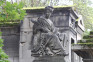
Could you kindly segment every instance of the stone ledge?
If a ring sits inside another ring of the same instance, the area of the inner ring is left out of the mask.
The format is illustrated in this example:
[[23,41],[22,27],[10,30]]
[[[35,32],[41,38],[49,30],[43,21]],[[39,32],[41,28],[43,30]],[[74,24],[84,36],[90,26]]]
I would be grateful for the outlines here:
[[36,59],[32,62],[65,62],[64,57],[65,56],[43,56],[41,57],[34,58]]

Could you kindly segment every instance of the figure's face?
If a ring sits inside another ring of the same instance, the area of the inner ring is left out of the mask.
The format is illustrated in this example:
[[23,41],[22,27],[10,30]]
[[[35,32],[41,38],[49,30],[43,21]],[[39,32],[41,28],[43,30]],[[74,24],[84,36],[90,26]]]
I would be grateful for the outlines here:
[[49,18],[51,16],[52,12],[51,10],[47,9],[45,12],[46,19],[47,18]]

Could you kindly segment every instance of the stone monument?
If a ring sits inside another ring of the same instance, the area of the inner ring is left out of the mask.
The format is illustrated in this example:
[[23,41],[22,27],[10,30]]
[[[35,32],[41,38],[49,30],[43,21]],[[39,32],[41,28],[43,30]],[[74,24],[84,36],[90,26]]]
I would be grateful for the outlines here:
[[33,28],[33,34],[31,44],[31,56],[35,57],[35,60],[32,62],[66,62],[64,59],[64,57],[68,55],[65,51],[65,49],[63,47],[62,43],[60,42],[64,41],[64,42],[66,41],[62,39],[64,38],[62,38],[65,34],[59,32],[59,29],[54,26],[53,22],[49,19],[54,9],[54,8],[50,6],[46,6],[48,7],[45,7],[45,10],[44,15],[39,17],[36,21],[32,19],[30,20],[34,23]]
[[[25,8],[27,14],[24,18],[24,19],[25,20],[20,22],[22,23],[16,26],[10,27],[0,27],[0,29],[2,32],[2,37],[4,40],[4,46],[3,48],[5,52],[9,57],[9,61],[12,62],[82,62],[82,57],[80,57],[80,55],[84,56],[86,54],[81,54],[85,52],[81,49],[80,50],[80,45],[79,47],[71,45],[74,43],[75,45],[82,37],[82,35],[84,31],[84,26],[82,17],[77,14],[73,9],[72,7],[59,7],[59,6],[52,9],[54,10],[52,14],[52,12],[49,13],[52,15],[47,18],[46,16],[45,18],[47,11],[43,8],[45,7],[39,7],[34,9],[32,8]],[[86,55],[88,58],[83,58],[84,61],[89,60],[92,58],[91,53],[90,55],[91,57],[90,57]],[[66,55],[65,52],[69,54],[68,56],[64,56]],[[47,21],[52,21],[51,23],[47,23]],[[87,50],[87,53],[90,53],[90,50]],[[54,45],[59,45],[58,47]],[[51,27],[52,25],[53,29]],[[59,39],[58,40],[58,41],[55,40]],[[61,50],[61,51],[58,50],[62,49]],[[44,14],[43,16],[41,15]],[[53,32],[54,34],[51,33]],[[39,27],[41,28],[38,28]],[[47,30],[49,31],[46,31]],[[65,51],[64,50],[65,48]]]

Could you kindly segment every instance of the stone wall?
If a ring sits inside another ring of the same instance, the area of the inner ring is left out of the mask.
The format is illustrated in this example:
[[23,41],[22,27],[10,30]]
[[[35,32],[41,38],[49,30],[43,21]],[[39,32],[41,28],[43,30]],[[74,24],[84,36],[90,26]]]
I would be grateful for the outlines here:
[[21,28],[18,27],[2,27],[0,28],[2,33],[2,37],[4,40],[4,47],[3,48],[5,52],[9,57],[9,61],[12,62],[19,62],[19,44],[20,34],[19,36],[20,30],[19,29]]

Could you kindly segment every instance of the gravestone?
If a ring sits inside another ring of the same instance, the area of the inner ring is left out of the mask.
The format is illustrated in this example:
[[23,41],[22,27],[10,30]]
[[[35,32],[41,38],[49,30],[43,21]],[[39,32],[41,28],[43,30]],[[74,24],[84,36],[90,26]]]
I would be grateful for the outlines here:
[[[43,16],[41,15],[46,13],[44,13],[44,8],[38,9],[28,9],[30,8],[26,9],[26,11],[27,15],[24,17],[24,21],[21,21],[20,28],[17,28],[17,26],[10,29],[10,28],[5,29],[0,27],[1,31],[3,32],[3,36],[2,36],[4,40],[5,44],[4,42],[5,47],[4,48],[5,52],[9,55],[9,58],[11,62],[36,62],[45,61],[50,62],[48,61],[59,62],[61,61],[66,62],[75,62],[76,55],[75,57],[74,54],[74,53],[71,49],[71,44],[73,43],[77,43],[77,40],[80,39],[81,39],[81,35],[83,31],[82,29],[81,31],[82,28],[81,29],[79,25],[77,27],[77,24],[81,23],[79,24],[81,24],[82,27],[83,25],[81,22],[78,22],[76,25],[76,20],[77,19],[79,18],[76,12],[72,10],[74,9],[71,7],[56,7],[55,6],[54,11],[52,14],[49,19],[52,21],[56,29],[57,27],[58,31],[61,35],[59,36],[61,40],[63,39],[66,41],[61,41],[61,45],[62,44],[65,51],[65,52],[69,54],[70,55],[65,56],[65,57],[61,55],[62,56],[58,55],[57,55],[52,52],[51,51],[53,50],[53,48],[50,52],[48,47],[47,46],[48,52],[48,53],[52,53],[52,55],[50,54],[46,55],[48,56],[44,55],[44,53],[38,57],[34,56],[33,57],[33,52],[31,52],[31,47],[33,43],[31,42],[33,35],[33,31],[34,33],[33,29],[34,23],[30,20],[39,20],[37,19],[41,17],[39,16]],[[80,21],[82,21],[81,18]],[[58,43],[57,41],[56,43]],[[71,53],[73,52],[73,54]],[[76,62],[78,62],[77,60]],[[16,32],[17,31],[19,32]]]
[[[78,17],[76,13],[73,11],[72,7],[63,7],[59,8],[55,8],[54,11],[51,16],[50,19],[53,23],[56,28],[58,28],[60,33],[62,33],[67,34],[62,37],[61,38],[61,39],[65,37],[66,41],[65,42],[61,42],[61,43],[63,46],[65,50],[65,52],[69,54],[69,55],[64,57],[64,59],[67,59],[64,61],[69,62],[71,62],[71,43],[76,42],[77,38],[76,33],[77,35],[76,29],[75,22]],[[19,56],[19,61],[22,62],[32,62],[37,59],[36,58],[36,57],[30,55],[34,53],[31,52],[31,43],[33,42],[31,42],[33,35],[33,29],[34,23],[30,20],[38,20],[39,17],[43,15],[41,14],[44,14],[44,9],[31,9],[33,10],[29,9],[26,9],[27,15],[26,17],[25,15],[24,21],[22,23],[20,33],[20,41]],[[54,58],[50,56],[52,60]],[[41,57],[43,56],[41,55],[40,55]]]

